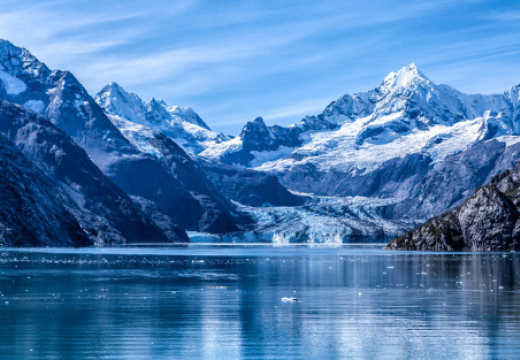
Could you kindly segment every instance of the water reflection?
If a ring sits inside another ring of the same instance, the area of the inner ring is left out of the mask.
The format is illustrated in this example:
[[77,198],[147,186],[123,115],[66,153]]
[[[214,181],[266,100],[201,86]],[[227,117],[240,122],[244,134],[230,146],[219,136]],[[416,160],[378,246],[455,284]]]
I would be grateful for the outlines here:
[[[398,359],[436,358],[463,359],[514,358],[520,343],[520,257],[516,254],[426,254],[385,252],[374,249],[328,248],[188,248],[171,249],[62,250],[55,252],[7,251],[0,254],[0,344],[3,358],[81,358],[85,359],[174,358],[234,359],[331,358]],[[297,302],[282,302],[281,297],[297,297]]]

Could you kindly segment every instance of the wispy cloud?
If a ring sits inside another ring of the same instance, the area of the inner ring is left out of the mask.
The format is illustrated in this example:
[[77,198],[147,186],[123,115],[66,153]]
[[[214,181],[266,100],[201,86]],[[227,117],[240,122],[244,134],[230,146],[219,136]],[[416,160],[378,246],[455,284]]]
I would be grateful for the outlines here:
[[498,12],[494,11],[489,14],[485,15],[484,18],[489,20],[496,21],[516,21],[520,20],[520,11],[515,11],[505,10],[507,11]]
[[[512,5],[493,8],[488,0],[471,0],[460,2],[449,0],[383,0],[359,1],[347,0],[260,2],[189,0],[166,2],[162,0],[136,0],[125,2],[107,2],[103,0],[50,1],[42,0],[26,0],[18,3],[0,0],[0,36],[27,48],[51,67],[72,70],[93,94],[108,82],[115,81],[146,98],[153,96],[165,98],[168,103],[192,106],[205,115],[208,123],[235,129],[237,124],[259,115],[272,122],[297,122],[302,115],[319,113],[327,103],[347,91],[366,90],[380,82],[387,73],[414,61],[444,82],[455,82],[467,88],[483,86],[470,71],[478,71],[516,55],[520,40],[516,40],[520,10]],[[511,71],[511,66],[501,70],[493,69],[499,87],[504,82],[502,72]],[[465,83],[462,76],[470,78]]]
[[279,108],[269,110],[263,117],[266,121],[271,122],[274,120],[277,120],[287,118],[300,118],[306,115],[313,115],[321,113],[327,105],[331,102],[331,98],[313,99],[308,99],[286,106]]

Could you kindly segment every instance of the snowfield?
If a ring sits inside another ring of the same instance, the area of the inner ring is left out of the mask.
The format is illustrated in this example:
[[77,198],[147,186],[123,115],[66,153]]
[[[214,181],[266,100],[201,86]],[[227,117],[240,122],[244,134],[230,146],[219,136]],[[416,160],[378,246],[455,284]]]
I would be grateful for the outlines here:
[[[431,157],[434,164],[443,161],[447,156],[458,153],[481,141],[505,135],[520,135],[520,125],[518,121],[519,109],[519,86],[513,87],[501,95],[469,95],[461,93],[446,85],[434,84],[413,64],[388,75],[380,86],[369,92],[346,95],[329,105],[320,116],[327,123],[336,128],[329,130],[302,130],[300,135],[301,145],[291,149],[281,145],[277,149],[251,153],[254,159],[239,165],[266,171],[284,172],[293,167],[305,164],[313,164],[320,170],[341,170],[371,172],[386,161],[412,154],[423,154]],[[224,160],[226,155],[241,151],[243,139],[239,137],[206,149],[199,155],[214,159]],[[305,120],[287,128],[303,128]]]

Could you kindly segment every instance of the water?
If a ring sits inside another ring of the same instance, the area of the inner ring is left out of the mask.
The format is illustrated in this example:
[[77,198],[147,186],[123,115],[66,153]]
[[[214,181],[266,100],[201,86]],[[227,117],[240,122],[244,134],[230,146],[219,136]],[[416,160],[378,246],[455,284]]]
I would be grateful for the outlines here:
[[[166,248],[0,250],[0,357],[8,359],[267,359],[325,359],[348,358],[373,359],[510,359],[519,357],[520,341],[520,255],[509,253],[461,254],[401,253],[382,251],[374,247],[245,247],[190,246]],[[295,297],[298,301],[282,301],[282,297]]]

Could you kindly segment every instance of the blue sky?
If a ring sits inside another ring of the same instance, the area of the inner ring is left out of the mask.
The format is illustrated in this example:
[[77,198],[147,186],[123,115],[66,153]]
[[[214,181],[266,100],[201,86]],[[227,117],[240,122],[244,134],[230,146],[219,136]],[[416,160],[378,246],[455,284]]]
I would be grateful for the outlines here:
[[52,68],[71,70],[93,95],[113,80],[146,100],[152,97],[162,98],[170,105],[191,106],[215,130],[237,134],[245,122],[262,115],[268,123],[289,124],[299,121],[302,116],[318,114],[333,100],[344,94],[373,89],[387,74],[413,62],[434,82],[449,84],[464,92],[499,93],[520,81],[520,1],[453,0],[411,1],[406,0],[322,1],[193,1],[139,0],[111,1],[101,0],[9,1],[0,0],[0,37],[26,48]]

